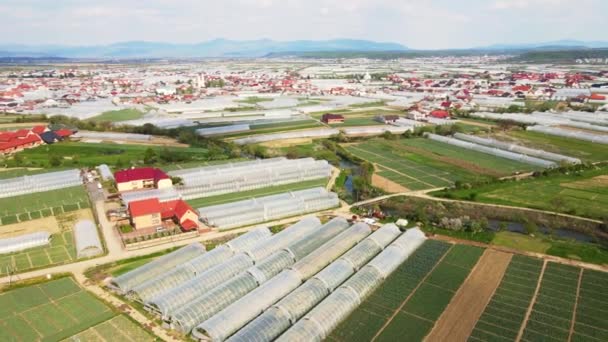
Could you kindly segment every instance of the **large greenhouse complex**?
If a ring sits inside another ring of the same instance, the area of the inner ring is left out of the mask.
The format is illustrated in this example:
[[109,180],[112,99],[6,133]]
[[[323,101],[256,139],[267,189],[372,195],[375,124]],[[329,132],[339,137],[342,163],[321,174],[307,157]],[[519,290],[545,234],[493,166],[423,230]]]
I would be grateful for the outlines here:
[[60,189],[81,185],[83,182],[79,170],[74,169],[63,171],[53,172],[34,175],[28,175],[20,177],[0,180],[0,198],[5,198],[28,194]]
[[278,338],[283,340],[310,341],[323,339],[378,286],[425,241],[425,235],[416,227],[403,233],[393,224],[384,225],[374,232],[364,223],[349,224],[344,218],[335,218],[324,224],[311,215],[273,235],[267,227],[258,227],[208,252],[198,243],[187,246],[113,279],[109,286],[120,293],[143,303],[146,309],[166,322],[165,326],[198,340],[225,341],[271,341]]
[[337,194],[328,191],[324,188],[319,187],[310,189],[256,198],[218,205],[205,207],[198,209],[202,221],[211,226],[216,227],[220,230],[231,229],[237,227],[251,225],[274,220],[315,212],[332,208],[338,207],[340,202]]
[[331,175],[331,166],[324,160],[316,160],[309,158],[290,160],[282,157],[262,160],[257,160],[203,167],[169,172],[171,176],[182,178],[183,184],[175,187],[182,199],[186,200],[237,192],[247,191],[267,187],[318,179],[327,178]]

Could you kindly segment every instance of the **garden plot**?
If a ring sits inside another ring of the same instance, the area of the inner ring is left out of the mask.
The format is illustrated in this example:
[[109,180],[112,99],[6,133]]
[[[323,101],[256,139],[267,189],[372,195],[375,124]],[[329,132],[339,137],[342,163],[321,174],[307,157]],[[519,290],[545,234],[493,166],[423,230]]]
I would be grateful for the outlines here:
[[64,340],[64,342],[82,341],[117,342],[153,341],[155,338],[149,334],[139,326],[123,315],[120,315],[113,318],[79,333]]

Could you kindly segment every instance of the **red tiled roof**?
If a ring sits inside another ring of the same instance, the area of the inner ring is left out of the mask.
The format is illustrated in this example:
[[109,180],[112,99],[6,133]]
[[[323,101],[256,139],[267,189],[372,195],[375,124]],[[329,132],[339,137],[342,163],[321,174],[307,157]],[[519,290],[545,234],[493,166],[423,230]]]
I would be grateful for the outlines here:
[[161,169],[146,167],[148,168],[139,168],[123,170],[115,172],[114,176],[117,183],[121,183],[142,180],[154,180],[155,183],[162,179],[167,179],[169,178]]
[[431,112],[430,115],[436,118],[445,118],[449,117],[449,113],[447,111],[443,110],[435,110]]
[[72,135],[74,133],[70,130],[68,129],[62,129],[55,131],[55,135],[56,134],[61,137],[67,137]]
[[161,204],[157,198],[151,198],[153,199],[148,199],[131,202],[129,204],[129,210],[132,217],[134,217],[153,214],[161,212],[162,208]]
[[46,129],[46,127],[42,125],[37,125],[39,126],[35,126],[30,130],[33,132],[37,134],[42,134]]
[[182,217],[189,211],[196,213],[192,207],[184,201],[183,200],[179,200],[176,204],[175,209],[175,213],[181,221]]
[[193,221],[188,219],[189,220],[186,220],[182,223],[181,224],[182,228],[187,231],[190,231],[198,228],[198,224],[197,223]]

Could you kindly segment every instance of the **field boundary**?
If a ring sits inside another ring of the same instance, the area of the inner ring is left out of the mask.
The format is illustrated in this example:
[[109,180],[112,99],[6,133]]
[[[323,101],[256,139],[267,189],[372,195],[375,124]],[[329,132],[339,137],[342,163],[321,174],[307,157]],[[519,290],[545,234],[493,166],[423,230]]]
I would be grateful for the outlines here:
[[516,342],[520,342],[522,338],[532,312],[537,299],[538,294],[540,291],[541,285],[544,275],[548,261],[549,260],[543,259],[543,264],[540,272],[535,291],[531,299],[528,307],[526,311],[522,325],[521,324],[516,340]]
[[576,315],[577,313],[581,287],[584,269],[585,268],[580,268],[580,270],[577,285],[576,297],[573,309],[573,312],[571,320],[571,325],[570,325],[568,341],[571,341],[574,333],[576,320]]

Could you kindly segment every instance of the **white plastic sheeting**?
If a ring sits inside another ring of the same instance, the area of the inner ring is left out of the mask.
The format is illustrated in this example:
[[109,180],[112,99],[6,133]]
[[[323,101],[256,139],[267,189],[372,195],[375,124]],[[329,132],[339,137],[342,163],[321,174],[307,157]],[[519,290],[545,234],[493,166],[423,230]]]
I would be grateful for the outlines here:
[[505,150],[523,154],[530,156],[537,157],[542,159],[573,164],[580,164],[582,160],[563,155],[549,152],[542,150],[534,149],[514,144],[493,139],[479,137],[460,133],[457,133],[453,136],[458,139],[486,146],[499,148]]
[[359,242],[371,233],[371,229],[365,223],[358,223],[329,241],[296,263],[288,269],[283,271],[254,290],[199,325],[193,332],[193,336],[202,340],[223,341],[261,313],[271,305],[298,287],[301,283],[309,278]]
[[193,243],[161,257],[143,266],[112,279],[109,287],[117,291],[122,294],[126,294],[136,286],[148,280],[166,272],[181,264],[198,256],[206,251],[204,246],[199,243]]
[[544,126],[535,126],[526,127],[528,131],[538,132],[546,134],[564,137],[581,140],[597,143],[604,144],[608,144],[608,135],[593,134],[588,132],[570,130],[561,128]]
[[243,138],[234,140],[235,143],[241,145],[258,143],[271,141],[291,139],[315,139],[328,138],[341,132],[337,129],[333,129],[327,128],[325,129],[317,129],[296,131],[280,133],[266,134]]
[[236,125],[231,125],[198,129],[197,128],[196,133],[201,136],[209,136],[226,134],[249,131],[251,126],[248,124],[234,124]]
[[264,240],[250,248],[246,249],[226,261],[203,272],[177,286],[158,294],[146,304],[147,308],[151,311],[160,314],[163,319],[168,319],[173,312],[175,310],[195,299],[204,295],[217,286],[235,276],[276,251],[285,247],[317,229],[321,226],[321,222],[315,217],[307,217],[269,238]]
[[137,300],[141,302],[146,302],[158,294],[176,287],[215,266],[222,263],[238,253],[251,248],[262,241],[269,239],[272,235],[269,229],[265,227],[259,227],[248,232],[212,250],[182,264],[167,272],[150,279],[143,283],[136,286],[130,291],[130,295]]
[[97,167],[99,171],[101,177],[103,181],[114,180],[114,176],[109,167],[107,164],[102,164]]
[[386,132],[393,134],[402,134],[408,131],[413,131],[413,127],[407,126],[368,126],[364,127],[346,127],[341,129],[344,134],[348,136],[369,135],[380,135]]
[[62,171],[32,175],[28,175],[20,177],[0,180],[0,198],[5,198],[27,194],[54,190],[82,185],[83,183],[79,170],[74,169],[72,170]]
[[95,256],[103,253],[103,248],[101,243],[96,225],[92,220],[80,220],[75,224],[74,231],[74,237],[77,255],[77,258],[82,258]]
[[136,191],[129,192],[125,192],[121,194],[121,198],[124,204],[128,207],[131,202],[134,202],[148,199],[157,198],[161,203],[175,200],[180,199],[179,193],[173,188],[166,188],[162,189],[151,189]]
[[324,160],[316,160],[309,158],[290,160],[283,158],[272,158],[274,159],[249,161],[234,163],[169,172],[170,175],[182,178],[184,185],[175,186],[180,195],[184,200],[207,197],[236,192],[248,191],[266,187],[307,181],[317,179],[328,178],[331,174],[331,166]]
[[540,112],[536,112],[531,114],[511,113],[500,114],[496,113],[479,112],[469,114],[473,117],[497,120],[501,121],[508,120],[530,125],[555,126],[568,126],[593,131],[608,132],[608,127],[602,125],[608,124],[603,119],[597,120],[599,116],[591,113],[589,113],[587,120],[579,114],[573,114],[569,112],[563,114]]
[[49,245],[51,237],[51,234],[47,232],[35,232],[33,233],[26,234],[18,236],[2,239],[0,239],[0,254],[5,254],[22,251],[27,249],[37,247]]
[[87,139],[107,141],[147,141],[152,139],[150,135],[127,133],[109,132],[86,132],[80,131],[72,136],[75,138],[80,139]]
[[425,234],[416,227],[407,231],[388,247],[331,294],[276,340],[282,342],[286,341],[291,342],[298,341],[307,342],[324,340],[338,324],[357,308],[363,300],[418,248],[426,239]]
[[339,206],[339,200],[336,194],[321,187],[310,189],[251,199],[219,205],[200,208],[198,209],[202,221],[211,226],[217,227],[221,230],[261,223],[282,218],[300,215],[333,208]]
[[488,154],[503,158],[546,168],[552,168],[557,166],[556,162],[548,161],[543,159],[532,157],[522,154],[485,146],[465,141],[433,134],[426,133],[425,136],[430,139],[436,141],[459,147],[466,149]]
[[288,246],[277,251],[262,260],[254,266],[250,268],[210,291],[203,296],[198,298],[174,313],[172,317],[171,326],[183,333],[189,333],[194,327],[208,319],[234,302],[306,256],[348,228],[348,222],[343,219],[337,218],[316,229]]
[[380,252],[390,243],[402,233],[394,224],[387,224],[382,227],[350,250],[338,259],[318,273],[312,278],[275,304],[232,336],[228,341],[234,342],[239,341],[256,341],[261,342],[272,341],[310,310]]

